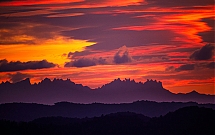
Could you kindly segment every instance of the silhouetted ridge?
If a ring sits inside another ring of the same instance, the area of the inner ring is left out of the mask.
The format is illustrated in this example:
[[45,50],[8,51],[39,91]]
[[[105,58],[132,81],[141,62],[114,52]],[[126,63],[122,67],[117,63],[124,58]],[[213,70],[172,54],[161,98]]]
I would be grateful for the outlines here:
[[201,93],[198,93],[198,92],[194,90],[192,91],[186,94],[188,94],[197,95]]
[[150,88],[159,89],[163,89],[162,82],[156,80],[152,80],[151,78],[151,80],[147,79],[147,80],[144,84],[146,88]]
[[44,117],[36,119],[30,122],[31,123],[37,124],[41,126],[48,125],[59,125],[63,126],[71,124],[76,124],[80,123],[81,120],[77,118],[72,118],[64,117],[56,116],[58,117],[51,116],[53,117]]
[[113,86],[120,85],[118,86],[125,85],[132,85],[137,84],[134,80],[130,80],[130,77],[129,79],[125,78],[126,79],[122,80],[119,78],[117,79],[115,79],[111,82],[102,86],[101,88]]
[[45,79],[41,81],[41,84],[48,84],[52,82],[49,78],[45,78]]
[[83,135],[136,135],[159,135],[157,134],[166,135],[213,135],[215,132],[214,123],[215,125],[215,111],[211,109],[207,108],[200,108],[196,106],[188,106],[190,107],[181,108],[173,112],[169,113],[164,116],[150,118],[143,115],[130,112],[119,112],[106,115],[102,115],[98,117],[88,118],[76,118],[54,117],[47,117],[39,118],[29,122],[13,122],[4,120],[0,120],[0,134],[59,134],[68,135],[72,134]]
[[[134,91],[138,92],[139,90],[139,92],[143,91],[148,92],[144,94],[148,94],[152,93],[155,94],[154,90],[155,91],[159,93],[160,95],[161,93],[162,92],[166,92],[168,91],[170,93],[168,90],[164,89],[161,82],[160,81],[152,80],[147,80],[145,83],[139,82],[138,83],[133,80],[125,78],[126,79],[122,80],[119,78],[111,82],[102,86],[102,87],[97,89],[101,90],[105,90],[112,91],[118,91],[122,93],[120,94],[125,94],[123,93],[129,91],[136,92]],[[141,94],[140,92],[139,94]]]
[[167,134],[168,132],[175,135],[176,134],[180,135],[183,134],[201,135],[211,135],[215,133],[214,124],[215,126],[215,110],[211,109],[212,108],[207,108],[195,106],[187,106],[189,107],[184,107],[177,110],[173,112],[170,112],[164,116],[157,119],[153,118],[151,122],[152,123],[154,128],[158,128],[162,129],[159,131],[163,134]]
[[112,104],[104,104],[100,103],[84,104],[77,103],[61,102],[56,103],[53,105],[46,105],[31,103],[12,103],[0,104],[0,119],[3,119],[15,121],[29,121],[33,120],[37,118],[46,117],[57,116],[73,118],[77,118],[92,117],[104,115],[113,113],[122,112],[131,112],[139,114],[142,114],[148,117],[153,117],[167,114],[168,112],[177,110],[177,109],[188,106],[196,106],[210,108],[215,109],[215,104],[198,104],[194,102],[180,103],[182,102],[161,102],[161,103],[150,101],[137,101],[132,103]]
[[83,86],[82,84],[77,84],[73,82],[69,79],[65,80],[61,79],[56,79],[56,78],[52,80],[48,78],[43,79],[41,82],[33,84],[30,83],[30,79],[28,78],[17,83],[3,82],[0,85],[0,103],[20,102],[52,104],[56,102],[65,101],[73,102],[78,103],[91,103],[95,102],[104,103],[130,103],[139,100],[146,100],[162,102],[169,102],[174,101],[187,102],[192,101],[200,103],[214,103],[215,99],[215,95],[200,94],[194,91],[190,93],[184,94],[183,93],[175,94],[166,89],[162,87],[162,82],[156,80],[148,79],[145,83],[139,82],[135,82],[135,80],[127,79],[122,80],[119,78],[115,80],[96,89],[92,89],[87,86]]
[[30,86],[31,85],[30,80],[30,78],[27,78],[19,82],[17,82],[14,84],[21,86]]
[[137,85],[137,84],[141,85],[145,85],[145,87],[152,88],[163,88],[162,83],[162,82],[156,80],[152,80],[151,78],[151,80],[147,79],[148,80],[144,83],[140,82],[137,83],[133,78],[132,81],[129,77],[128,79],[126,78],[123,80],[122,80],[119,78],[111,82],[102,86],[103,87],[113,85],[113,86],[116,85]]

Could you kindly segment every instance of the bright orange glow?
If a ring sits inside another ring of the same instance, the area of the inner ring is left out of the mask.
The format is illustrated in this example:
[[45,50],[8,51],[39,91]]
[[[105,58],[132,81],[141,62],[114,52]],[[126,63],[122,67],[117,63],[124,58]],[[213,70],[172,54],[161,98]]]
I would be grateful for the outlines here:
[[[69,52],[82,51],[87,46],[93,45],[94,44],[93,42],[89,42],[82,40],[76,40],[68,39],[61,37],[56,37],[55,39],[51,39],[44,42],[39,45],[1,45],[0,48],[1,52],[0,53],[0,59],[5,59],[6,57],[8,61],[16,61],[18,60],[24,62],[29,61],[33,61],[45,59],[50,62],[52,62],[59,65],[59,66],[63,66],[65,62],[70,61],[67,59],[67,55]],[[66,54],[65,56],[63,55]]]

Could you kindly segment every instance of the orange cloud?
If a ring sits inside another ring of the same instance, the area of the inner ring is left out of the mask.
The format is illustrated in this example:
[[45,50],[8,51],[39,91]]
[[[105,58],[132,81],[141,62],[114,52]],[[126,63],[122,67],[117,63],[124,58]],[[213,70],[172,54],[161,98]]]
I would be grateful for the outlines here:
[[46,60],[60,65],[61,66],[63,66],[66,61],[68,61],[67,56],[63,56],[64,53],[68,54],[69,52],[82,51],[87,46],[93,45],[94,44],[93,42],[89,42],[82,40],[68,39],[64,37],[60,37],[60,36],[54,39],[50,39],[43,42],[39,44],[31,45],[27,45],[23,44],[19,45],[1,45],[0,48],[1,50],[0,55],[0,59],[5,59],[6,57],[8,61],[17,61],[15,60],[24,61],[22,62],[30,61],[41,60],[45,58]]
[[69,13],[65,14],[57,14],[49,15],[46,17],[67,17],[80,16],[85,14],[83,13]]

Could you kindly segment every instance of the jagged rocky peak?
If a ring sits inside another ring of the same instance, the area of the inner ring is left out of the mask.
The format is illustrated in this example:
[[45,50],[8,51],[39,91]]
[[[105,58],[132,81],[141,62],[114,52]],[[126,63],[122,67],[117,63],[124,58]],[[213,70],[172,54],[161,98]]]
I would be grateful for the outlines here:
[[8,81],[4,81],[6,82],[2,81],[0,85],[5,85],[3,84],[7,85],[5,84],[12,84]]
[[4,82],[3,80],[0,84],[1,85],[7,85],[16,84],[20,84],[24,85],[25,84],[30,85],[31,83],[30,82],[30,78],[26,78],[18,82],[14,82],[12,83],[8,81]]
[[121,81],[121,79],[119,78],[116,79],[115,78],[113,82],[118,81],[122,82]]
[[123,85],[125,84],[130,85],[141,84],[145,86],[146,87],[152,88],[150,87],[157,88],[163,88],[162,83],[162,82],[155,80],[149,79],[151,80],[147,79],[148,80],[144,83],[140,82],[135,82],[135,81],[134,79],[126,78],[123,80],[120,79],[120,78],[116,78],[118,79],[115,79],[111,82],[107,84],[103,85],[103,87],[109,85],[116,85],[114,86],[119,85],[123,84]]
[[200,94],[196,91],[194,90],[188,93],[189,94]]
[[116,78],[118,79],[115,79],[109,83],[105,84],[101,87],[98,88],[100,88],[107,87],[105,86],[111,87],[115,87],[120,85],[121,86],[123,84],[128,84],[129,83],[130,85],[130,82],[135,82],[134,80],[132,81],[131,81],[129,77],[129,79],[125,78],[126,79],[122,80],[120,78]]
[[69,79],[68,78],[65,80],[57,78],[55,78],[52,80],[48,78],[43,79],[41,82],[37,83],[39,84],[43,84],[50,85],[48,84],[61,85],[67,85],[74,84],[72,85],[76,84]]
[[45,79],[40,82],[42,83],[50,83],[52,81],[48,78],[45,78]]
[[148,80],[143,84],[147,86],[159,87],[163,88],[162,83],[161,81],[154,80],[150,79],[146,79]]
[[128,79],[126,78],[123,80],[122,81],[119,77],[118,79],[113,79],[115,80],[111,82],[135,82],[133,78],[132,81],[129,77]]
[[68,77],[66,80],[67,82],[71,82],[71,81]]
[[30,82],[30,78],[26,78],[21,81],[19,82]]
[[23,84],[32,84],[30,82],[30,78],[25,78],[25,79],[19,82],[16,83]]
[[56,81],[63,81],[63,79],[54,78],[53,81],[53,82]]

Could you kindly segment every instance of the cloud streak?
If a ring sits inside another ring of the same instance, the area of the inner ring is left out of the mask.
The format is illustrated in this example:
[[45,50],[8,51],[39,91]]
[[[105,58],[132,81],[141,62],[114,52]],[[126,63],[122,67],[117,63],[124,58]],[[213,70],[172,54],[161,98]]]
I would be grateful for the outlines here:
[[186,64],[182,65],[175,69],[175,71],[179,72],[182,71],[188,71],[196,69],[195,68],[195,64]]
[[106,59],[105,59],[101,57],[97,59],[98,58],[91,58],[93,59],[87,58],[83,58],[85,57],[72,61],[68,62],[66,62],[64,66],[67,67],[81,67],[79,68],[83,67],[87,67],[99,65],[107,64]]
[[36,69],[51,68],[56,66],[56,64],[52,63],[49,62],[45,60],[39,61],[31,61],[25,62],[15,61],[15,62],[13,61],[9,62],[5,59],[1,60],[0,61],[0,72],[18,71],[23,70],[32,69]]

